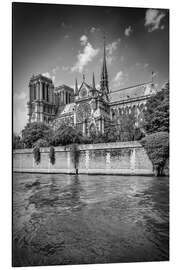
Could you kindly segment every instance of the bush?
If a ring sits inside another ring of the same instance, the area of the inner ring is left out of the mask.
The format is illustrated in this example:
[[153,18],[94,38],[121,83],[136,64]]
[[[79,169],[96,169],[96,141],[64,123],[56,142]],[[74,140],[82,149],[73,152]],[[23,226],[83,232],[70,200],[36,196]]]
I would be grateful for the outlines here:
[[141,141],[142,146],[144,147],[153,165],[153,168],[156,175],[162,175],[163,173],[163,171],[166,161],[169,157],[169,134],[166,132],[156,132],[143,138]]
[[38,139],[33,145],[33,147],[37,147],[36,146],[40,148],[41,147],[49,147],[49,143],[46,139],[40,138],[42,139]]
[[51,146],[50,149],[49,156],[51,164],[54,165],[55,163],[55,150],[53,146]]
[[37,164],[41,163],[40,162],[41,155],[39,147],[36,146],[33,150],[34,158],[34,159],[36,163]]

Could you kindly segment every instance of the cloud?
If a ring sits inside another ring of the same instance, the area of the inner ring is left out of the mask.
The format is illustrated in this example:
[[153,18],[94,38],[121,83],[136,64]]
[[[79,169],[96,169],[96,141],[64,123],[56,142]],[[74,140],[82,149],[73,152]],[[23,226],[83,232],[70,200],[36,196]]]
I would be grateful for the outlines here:
[[62,28],[72,28],[72,25],[68,24],[63,21],[62,22],[61,24]]
[[127,26],[129,27],[125,28],[124,34],[126,35],[124,36],[130,36],[130,35],[133,31],[131,26]]
[[69,67],[67,66],[62,66],[62,70],[64,71],[68,71],[69,69]]
[[158,29],[164,30],[162,29],[164,29],[164,25],[161,25],[161,23],[162,19],[166,16],[165,12],[155,9],[148,9],[146,10],[145,19],[145,27],[147,27],[148,31],[148,32],[152,32]]
[[101,30],[99,29],[101,28],[92,27],[91,26],[90,32],[93,33]]
[[108,65],[111,65],[114,59],[114,57],[110,55],[109,54],[106,58],[106,61]]
[[122,80],[123,76],[123,71],[119,71],[116,75],[114,79],[115,83],[116,82],[120,80]]
[[94,28],[93,26],[90,30],[91,33],[94,33],[96,30],[95,26]]
[[57,66],[53,68],[52,71],[53,74],[57,74],[55,73],[59,70],[59,66]]
[[106,46],[107,56],[107,63],[110,65],[114,59],[113,52],[114,54],[114,50],[115,52],[117,48],[119,43],[120,43],[121,39],[119,38],[115,41],[114,41]]
[[27,98],[27,96],[25,92],[20,92],[22,93],[15,93],[14,95],[14,99],[17,100],[23,100]]
[[81,73],[86,65],[90,62],[96,57],[99,52],[99,49],[95,49],[88,41],[87,36],[83,35],[82,37],[81,35],[80,42],[83,47],[84,45],[83,51],[78,53],[77,57],[77,61],[71,69],[72,72],[77,71]]
[[49,72],[44,72],[46,73],[41,74],[46,77],[51,78],[51,77]]
[[19,134],[26,124],[27,122],[28,117],[27,116],[27,111],[25,107],[21,109],[17,108],[18,109],[14,110],[13,117],[13,128],[16,133]]
[[70,37],[67,33],[64,37],[66,39],[68,39]]
[[80,38],[80,42],[82,46],[87,44],[88,38],[86,35],[82,35]]
[[109,55],[113,55],[111,54],[117,49],[118,41],[115,41],[111,43],[106,46],[106,49]]
[[149,67],[149,64],[147,63],[145,63],[143,67],[145,68],[145,69]]
[[135,66],[139,67],[141,64],[142,63],[137,62],[136,61]]
[[123,85],[124,85],[124,84],[128,77],[127,74],[126,74],[121,70],[119,71],[118,71],[113,80],[113,83],[114,87],[119,87]]

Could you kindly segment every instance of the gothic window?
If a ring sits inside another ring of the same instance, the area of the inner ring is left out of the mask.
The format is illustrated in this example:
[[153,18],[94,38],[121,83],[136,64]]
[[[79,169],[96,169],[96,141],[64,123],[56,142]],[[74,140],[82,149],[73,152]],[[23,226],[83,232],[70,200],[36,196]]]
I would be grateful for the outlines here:
[[40,86],[39,81],[37,85],[38,89],[38,100],[40,97]]
[[82,103],[78,105],[77,110],[77,120],[78,122],[82,122],[84,119],[88,119],[91,113],[91,108],[89,103]]
[[86,96],[87,96],[87,91],[85,87],[83,87],[80,92],[80,97],[82,98]]
[[34,100],[36,100],[36,87],[37,86],[33,85],[34,93]]
[[45,86],[43,82],[42,84],[42,98],[44,101],[45,97]]
[[68,93],[66,91],[66,104],[68,104]]
[[97,134],[96,133],[96,127],[94,123],[92,124],[91,125],[89,129],[90,136],[91,135]]
[[46,85],[46,89],[47,97],[47,103],[49,100],[49,96],[48,85]]

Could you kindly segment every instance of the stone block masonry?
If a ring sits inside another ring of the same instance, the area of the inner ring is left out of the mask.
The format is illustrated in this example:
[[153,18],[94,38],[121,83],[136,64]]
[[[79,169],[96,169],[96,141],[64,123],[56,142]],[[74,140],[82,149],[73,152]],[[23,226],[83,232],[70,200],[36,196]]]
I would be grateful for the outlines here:
[[[93,144],[79,145],[80,157],[78,167],[78,174],[111,174],[134,175],[153,175],[153,167],[151,162],[147,155],[145,150],[139,142],[134,141],[132,142],[123,142],[107,143]],[[35,163],[32,149],[19,149],[13,151],[13,171],[16,172],[48,173],[61,173],[74,174],[75,170],[73,162],[71,157],[71,153],[70,148],[66,146],[67,147],[55,147],[55,164],[51,165],[49,157],[49,148],[41,148],[41,160],[38,165]]]

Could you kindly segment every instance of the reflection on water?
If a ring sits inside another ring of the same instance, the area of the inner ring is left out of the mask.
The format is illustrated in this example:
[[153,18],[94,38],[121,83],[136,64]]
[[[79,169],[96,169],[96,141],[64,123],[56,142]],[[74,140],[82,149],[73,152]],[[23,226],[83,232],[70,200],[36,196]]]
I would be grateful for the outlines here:
[[25,174],[15,173],[13,179],[13,266],[20,266],[94,263],[148,261],[168,260],[169,256],[169,185],[168,178],[163,178],[132,176],[108,176],[68,175],[36,174]]

